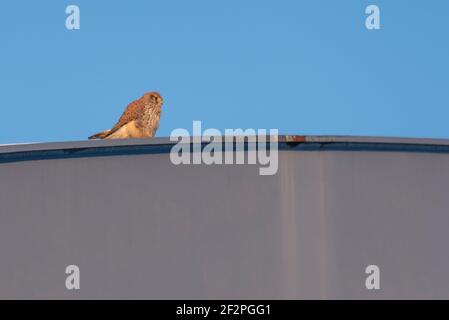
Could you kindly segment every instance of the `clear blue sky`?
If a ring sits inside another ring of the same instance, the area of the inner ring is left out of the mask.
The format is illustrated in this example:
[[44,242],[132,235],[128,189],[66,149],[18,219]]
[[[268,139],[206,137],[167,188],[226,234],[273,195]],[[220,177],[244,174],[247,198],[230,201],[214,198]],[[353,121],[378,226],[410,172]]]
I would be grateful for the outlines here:
[[[56,0],[38,1],[4,0],[0,6],[0,104],[1,112],[0,143],[82,140],[91,134],[111,127],[129,102],[139,97],[146,91],[157,90],[163,95],[165,103],[158,136],[168,136],[172,129],[181,127],[191,130],[192,120],[201,120],[206,128],[277,128],[284,134],[378,135],[449,138],[449,0],[372,0],[319,1],[281,0],[182,0],[144,1]],[[370,4],[379,5],[381,12],[381,31],[370,31],[365,28],[365,7]],[[81,30],[69,31],[65,28],[65,7],[70,4],[79,5],[81,12]]]

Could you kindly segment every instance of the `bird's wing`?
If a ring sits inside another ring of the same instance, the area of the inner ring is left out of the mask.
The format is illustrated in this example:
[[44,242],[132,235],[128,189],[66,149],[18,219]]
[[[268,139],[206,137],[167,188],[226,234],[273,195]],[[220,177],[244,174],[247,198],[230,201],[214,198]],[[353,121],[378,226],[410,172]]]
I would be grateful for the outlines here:
[[123,126],[130,122],[135,120],[139,118],[143,112],[143,106],[141,101],[139,100],[135,100],[128,105],[116,124],[114,126],[110,131],[108,134],[109,135],[113,134],[115,132]]
[[113,133],[108,135],[105,139],[119,139],[138,138],[143,138],[145,137],[142,132],[138,127],[135,120],[134,120],[127,123],[121,127],[116,131]]

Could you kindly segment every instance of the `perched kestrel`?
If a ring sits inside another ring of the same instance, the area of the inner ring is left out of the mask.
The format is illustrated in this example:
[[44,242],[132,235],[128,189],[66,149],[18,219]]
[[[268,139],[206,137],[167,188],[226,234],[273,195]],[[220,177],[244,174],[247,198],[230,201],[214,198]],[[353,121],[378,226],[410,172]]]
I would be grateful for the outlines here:
[[158,129],[163,100],[159,93],[155,92],[147,92],[140,98],[132,102],[128,105],[118,121],[113,128],[96,134],[89,137],[89,139],[117,139],[153,137]]

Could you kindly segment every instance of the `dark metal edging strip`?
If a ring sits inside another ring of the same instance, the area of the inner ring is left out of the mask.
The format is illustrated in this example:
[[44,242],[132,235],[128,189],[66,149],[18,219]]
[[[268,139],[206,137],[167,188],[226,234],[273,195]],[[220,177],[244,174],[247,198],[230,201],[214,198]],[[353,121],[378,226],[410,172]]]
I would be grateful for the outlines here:
[[[112,156],[138,155],[147,154],[160,154],[169,153],[175,143],[166,143],[164,144],[153,144],[131,145],[83,147],[77,148],[66,148],[47,150],[34,150],[0,153],[0,164],[27,161],[32,161],[56,159],[63,159],[82,158]],[[278,147],[280,151],[351,151],[360,152],[364,151],[377,152],[400,152],[423,153],[449,153],[449,145],[416,144],[400,143],[378,143],[356,142],[308,142],[280,141]],[[245,141],[244,150],[248,151],[248,143]],[[203,148],[209,143],[202,143]],[[233,145],[233,152],[237,148]]]

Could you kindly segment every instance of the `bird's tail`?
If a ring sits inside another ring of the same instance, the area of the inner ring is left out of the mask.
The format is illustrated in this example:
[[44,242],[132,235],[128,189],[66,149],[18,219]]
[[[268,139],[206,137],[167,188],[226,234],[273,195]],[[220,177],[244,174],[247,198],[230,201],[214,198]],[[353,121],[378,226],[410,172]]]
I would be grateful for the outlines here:
[[87,138],[90,139],[103,139],[107,137],[111,130],[105,130],[105,131],[98,133],[95,134]]

